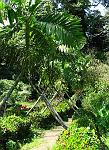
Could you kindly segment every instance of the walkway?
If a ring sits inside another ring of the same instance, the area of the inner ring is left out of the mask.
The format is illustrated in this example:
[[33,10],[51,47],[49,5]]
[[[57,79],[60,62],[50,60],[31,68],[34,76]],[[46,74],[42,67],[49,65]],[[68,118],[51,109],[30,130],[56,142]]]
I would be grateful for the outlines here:
[[[64,129],[60,126],[57,126],[57,127],[51,130],[48,130],[44,132],[44,136],[42,137],[43,139],[43,143],[36,148],[32,148],[31,150],[52,150],[53,146],[55,145],[56,141],[58,138],[58,137]],[[70,119],[69,117],[68,122],[65,123],[68,125],[71,123],[71,117]]]

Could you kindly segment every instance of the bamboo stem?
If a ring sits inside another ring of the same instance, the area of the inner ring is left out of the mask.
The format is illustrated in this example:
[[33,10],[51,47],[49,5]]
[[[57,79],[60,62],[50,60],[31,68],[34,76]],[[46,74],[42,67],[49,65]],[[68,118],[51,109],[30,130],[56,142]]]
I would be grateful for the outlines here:
[[48,99],[47,99],[45,95],[41,90],[42,89],[38,89],[35,87],[36,86],[31,83],[34,89],[35,90],[41,95],[41,99],[43,99],[47,107],[51,112],[54,117],[63,128],[65,129],[69,128],[67,126],[64,122],[60,116],[53,107],[50,103]]
[[[53,96],[51,100],[48,102],[52,103],[57,94],[57,91]],[[43,110],[41,114],[42,114],[46,111],[47,107],[47,105],[44,110]]]
[[3,106],[9,99],[11,95],[18,83],[21,76],[21,72],[20,74],[17,78],[14,83],[9,90],[7,94],[4,98],[0,103],[0,111],[1,111]]
[[32,111],[35,106],[36,108],[36,106],[41,98],[41,95],[37,100],[32,107],[27,113],[26,115],[27,115]]

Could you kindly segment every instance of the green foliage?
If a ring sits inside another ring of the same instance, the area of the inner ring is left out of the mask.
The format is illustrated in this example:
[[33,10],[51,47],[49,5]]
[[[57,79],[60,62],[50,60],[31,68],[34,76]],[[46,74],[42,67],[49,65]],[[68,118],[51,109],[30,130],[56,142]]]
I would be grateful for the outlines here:
[[67,102],[60,102],[60,103],[56,108],[57,112],[65,112],[70,109],[70,108]]
[[[87,69],[86,75],[85,73],[84,77],[86,78],[83,83],[83,86],[80,92],[81,97],[80,98],[80,103],[82,104],[82,108],[78,110],[78,115],[76,112],[75,115],[74,114],[73,119],[78,119],[78,123],[79,127],[89,127],[92,129],[94,129],[96,134],[100,141],[101,145],[105,147],[107,150],[107,145],[105,145],[104,140],[106,138],[109,131],[108,125],[109,123],[109,93],[108,95],[109,86],[107,78],[105,76],[108,74],[104,75],[104,70],[106,73],[105,65],[102,65],[102,66],[101,70],[99,66],[99,60],[98,63],[94,61],[95,63]],[[100,71],[103,70],[102,72]]]
[[21,142],[21,143],[26,141],[27,140],[31,138],[32,134],[30,121],[25,118],[22,118],[18,116],[12,115],[11,116],[5,117],[1,117],[0,120],[0,141],[2,145],[2,147],[6,148],[7,146],[8,148],[13,146],[17,147],[16,146],[17,143],[15,142]]
[[6,149],[9,150],[18,150],[20,146],[19,145],[18,143],[12,140],[8,140],[10,141],[6,142]]
[[92,119],[92,122],[97,125],[101,134],[102,136],[102,134],[106,134],[109,130],[108,126],[109,122],[109,92],[108,94],[109,85],[105,84],[107,83],[105,83],[100,82],[102,83],[95,84],[95,88],[93,92],[93,89],[92,92],[86,93],[86,95],[83,100],[82,103],[83,108],[86,110],[86,114],[89,115],[91,115]]
[[[43,109],[41,109],[42,106],[38,108],[37,109],[32,111],[29,115],[29,119],[31,120],[32,127],[41,128],[49,128],[55,125],[56,123],[57,125],[57,122],[50,111],[47,109],[47,111],[46,109],[44,113],[40,113],[43,112]],[[71,109],[68,104],[67,102],[61,102],[56,106],[57,103],[56,102],[51,105],[53,105],[55,109],[59,114],[62,118],[62,119],[66,121],[67,119],[67,117],[68,113]]]
[[[28,98],[30,94],[30,90],[31,90],[29,85],[22,83],[24,82],[19,82],[17,86],[14,90],[10,98],[11,102],[20,101],[26,101]],[[14,81],[13,80],[9,80],[3,79],[5,80],[0,80],[0,99],[4,98],[7,93],[12,85],[14,84]]]
[[22,118],[18,117],[19,116],[11,115],[13,116],[9,116],[2,119],[1,117],[1,127],[4,129],[6,129],[10,132],[15,132],[18,128],[19,124],[23,123],[24,122]]
[[73,121],[73,122],[69,128],[67,129],[69,130],[64,130],[62,134],[60,136],[57,142],[57,144],[55,148],[53,149],[58,150],[64,149],[62,150],[69,150],[71,149],[78,150],[76,149],[81,150],[83,149],[88,150],[98,150],[100,149],[100,145],[99,140],[98,140],[96,135],[94,131],[87,127],[81,127],[79,128],[76,122],[77,121]]
[[71,63],[69,62],[70,63],[65,62],[64,65],[64,67],[63,72],[65,81],[69,86],[70,84],[71,89],[76,91],[76,89],[82,89],[85,83],[87,83],[87,80],[86,82],[88,75],[87,77],[87,72],[89,71],[87,71],[89,67],[91,62],[91,58],[90,56],[86,56],[81,53],[77,52],[79,51],[74,51],[72,55],[73,56],[69,56],[69,61],[70,59]]
[[[70,14],[64,13],[54,13],[53,11],[53,13],[43,16],[38,16],[40,17],[36,19],[39,21],[40,21],[40,23],[45,30],[47,31],[45,32],[53,36],[54,36],[57,41],[61,42],[61,44],[66,44],[64,45],[72,46],[72,48],[80,48],[78,47],[82,48],[82,46],[83,46],[85,42],[85,38],[83,38],[83,34],[81,28],[81,24],[80,26],[79,19],[77,17],[69,15]],[[78,36],[81,40],[79,42],[78,40]],[[74,41],[76,42],[71,42]]]
[[[49,2],[45,1],[35,1],[30,5],[25,1],[21,1],[19,4],[18,1],[12,1],[10,0],[8,7],[7,7],[2,11],[6,13],[10,12],[10,17],[8,14],[5,18],[10,20],[10,24],[5,26],[1,30],[0,34],[1,44],[0,44],[3,62],[16,70],[19,70],[19,72],[24,71],[27,76],[31,76],[32,73],[36,74],[37,71],[38,73],[38,77],[44,76],[45,83],[49,81],[50,79],[45,76],[52,73],[51,77],[53,78],[53,76],[58,74],[58,70],[60,74],[61,74],[60,70],[56,69],[57,68],[50,64],[52,64],[58,60],[61,55],[61,51],[58,51],[60,45],[65,45],[69,47],[72,47],[72,52],[70,53],[73,53],[73,49],[78,51],[83,48],[83,47],[85,43],[85,39],[83,35],[82,29],[80,21],[76,16],[72,16],[63,11],[64,12],[56,11],[56,12],[52,9],[50,9],[49,13],[47,12],[46,14],[46,10],[45,5]],[[66,57],[62,60],[60,62],[62,65],[62,61],[65,61]],[[13,12],[14,10],[14,14],[13,16]],[[14,16],[14,20],[13,22],[13,18]],[[55,73],[54,75],[54,71],[55,69]],[[7,61],[10,60],[10,62]]]
[[103,148],[104,149],[108,149],[107,146],[104,141],[107,136],[107,135],[109,131],[108,125],[109,123],[109,95],[108,91],[109,87],[109,84],[101,80],[102,81],[97,80],[99,81],[94,82],[96,81],[92,82],[95,83],[92,85],[90,84],[85,87],[84,88],[81,94],[82,94],[81,98],[82,108],[78,110],[79,116],[75,113],[74,117],[72,118],[77,119],[77,120],[79,127],[90,127],[90,128],[95,130],[95,135],[96,133],[98,140],[99,138],[100,143]]
[[32,107],[28,107],[27,105],[23,105],[19,104],[16,103],[16,104],[7,105],[6,114],[8,116],[15,114],[17,116],[22,116],[22,117],[26,115],[27,111],[30,111],[28,110]]
[[42,138],[38,137],[40,138],[36,137],[35,138],[34,137],[30,143],[28,143],[24,144],[21,148],[20,150],[29,150],[34,148],[35,146],[35,148],[39,146],[41,146],[39,145],[43,143],[43,142]]

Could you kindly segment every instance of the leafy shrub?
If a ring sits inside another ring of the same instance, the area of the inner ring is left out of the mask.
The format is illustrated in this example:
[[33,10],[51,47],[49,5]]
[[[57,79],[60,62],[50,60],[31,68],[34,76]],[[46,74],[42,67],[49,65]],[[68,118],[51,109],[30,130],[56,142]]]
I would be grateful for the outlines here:
[[[39,107],[37,110],[33,110],[29,115],[29,117],[33,126],[43,128],[49,128],[53,126],[54,125],[58,124],[58,123],[54,117],[53,116],[51,112],[47,109],[44,113],[40,113],[41,111],[41,110]],[[72,116],[71,114],[73,114],[73,110],[70,108],[66,102],[62,102],[57,106],[55,108],[56,112],[57,111],[64,121],[67,121],[68,120],[68,116],[66,116],[70,113],[68,112],[72,113],[69,115]],[[57,104],[53,104],[54,106]]]
[[[3,147],[6,148],[7,143],[9,148],[9,145],[15,145],[14,141],[15,142],[18,142],[16,141],[22,142],[26,142],[24,141],[28,140],[28,138],[31,138],[32,134],[31,128],[31,124],[30,124],[29,120],[27,120],[18,116],[12,115],[10,116],[1,118],[0,121],[0,141]],[[10,141],[11,140],[13,141]]]
[[108,94],[109,85],[108,85],[104,83],[100,83],[95,85],[95,90],[88,93],[86,95],[83,99],[82,104],[86,116],[90,117],[90,121],[95,125],[96,123],[97,127],[98,125],[99,131],[101,134],[106,134],[109,130],[108,126],[109,122],[109,92]]
[[26,105],[21,105],[16,103],[12,105],[8,108],[7,109],[6,111],[8,116],[11,115],[16,114],[14,115],[21,116],[25,116],[27,112],[30,108]]
[[9,150],[18,150],[20,147],[20,145],[18,144],[19,143],[12,140],[10,140],[6,142],[6,149]]
[[86,150],[99,150],[100,146],[99,140],[98,140],[96,135],[93,129],[92,131],[90,128],[82,127],[79,128],[75,120],[70,127],[69,126],[68,130],[64,130],[62,134],[60,136],[57,142],[57,144],[55,148],[55,150],[81,150],[85,149]]
[[60,103],[56,108],[57,111],[60,112],[64,112],[70,109],[68,103],[66,102],[60,102]]
[[82,101],[82,108],[78,110],[79,116],[75,113],[74,117],[72,118],[77,119],[78,119],[78,123],[79,127],[88,127],[88,126],[92,129],[94,129],[97,136],[103,149],[107,149],[107,146],[104,141],[106,137],[108,132],[109,132],[109,126],[108,128],[109,120],[109,94],[108,92],[109,88],[109,84],[106,83],[102,81],[96,81],[92,87],[91,85],[84,88],[81,103]]
[[34,128],[41,128],[48,129],[54,125],[58,123],[57,122],[56,120],[51,113],[48,113],[48,112],[44,114],[39,114],[37,111],[33,111],[35,112],[30,113],[29,117],[31,121],[33,129]]
[[[17,86],[14,90],[10,98],[11,101],[13,102],[17,100],[18,101],[23,101],[27,100],[28,96],[29,98],[30,92],[30,86],[26,84],[22,83],[24,82],[19,82]],[[6,94],[10,88],[14,83],[14,81],[13,80],[9,80],[3,79],[5,80],[0,80],[0,98],[3,99],[1,98],[5,97]]]

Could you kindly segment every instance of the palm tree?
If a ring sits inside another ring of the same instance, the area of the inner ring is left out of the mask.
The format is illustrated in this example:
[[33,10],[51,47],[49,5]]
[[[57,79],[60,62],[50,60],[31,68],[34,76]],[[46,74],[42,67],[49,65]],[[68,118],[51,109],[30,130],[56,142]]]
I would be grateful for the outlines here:
[[40,0],[35,0],[34,2],[31,0],[30,1],[26,0],[9,0],[7,1],[1,1],[0,4],[0,22],[2,26],[0,30],[0,42],[1,40],[0,47],[1,51],[2,59],[5,63],[8,62],[8,64],[13,66],[16,70],[17,67],[19,74],[17,78],[14,85],[11,87],[6,97],[2,100],[0,104],[0,108],[4,105],[13,91],[19,80],[22,75],[23,74],[30,75],[32,71],[33,72],[37,72],[42,73],[43,68],[49,68],[50,63],[58,59],[57,55],[60,55],[59,50],[59,46],[63,44],[67,47],[69,47],[76,50],[80,50],[84,45],[85,43],[85,39],[83,35],[81,27],[79,18],[70,15],[65,12],[59,12],[52,9],[52,1],[49,1],[50,2],[49,9],[45,9],[45,4],[47,7],[48,1]]

